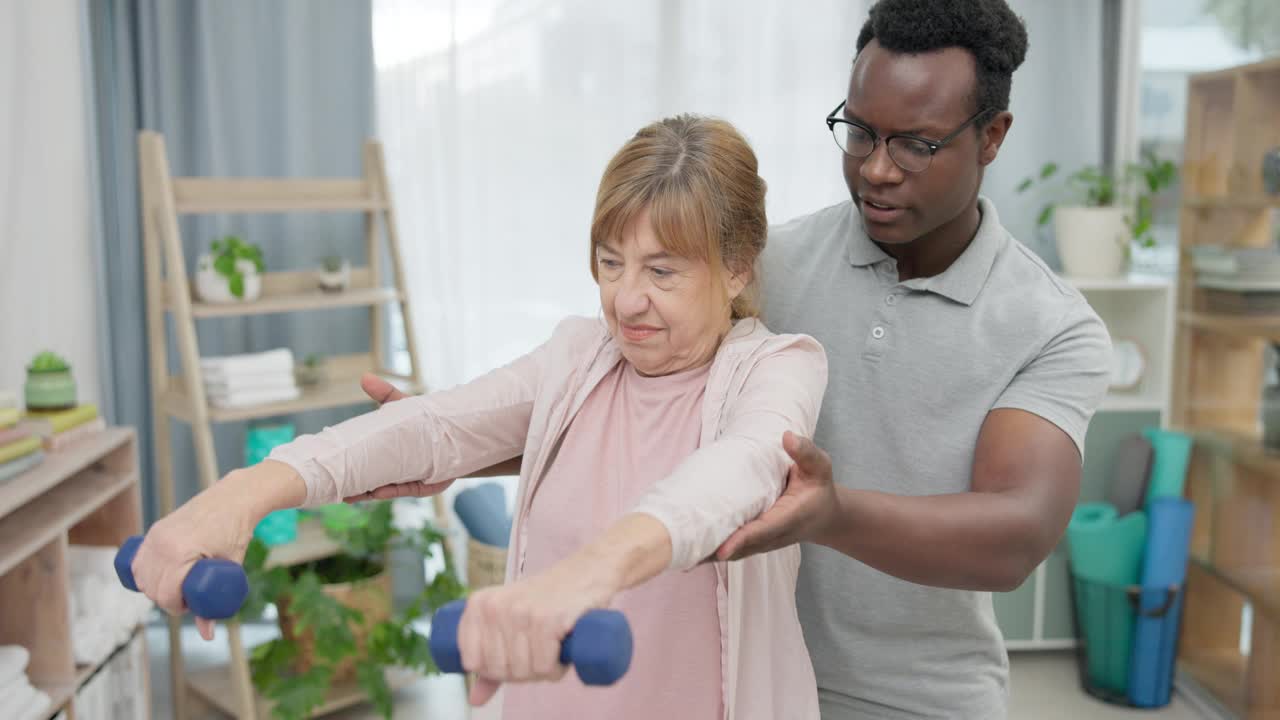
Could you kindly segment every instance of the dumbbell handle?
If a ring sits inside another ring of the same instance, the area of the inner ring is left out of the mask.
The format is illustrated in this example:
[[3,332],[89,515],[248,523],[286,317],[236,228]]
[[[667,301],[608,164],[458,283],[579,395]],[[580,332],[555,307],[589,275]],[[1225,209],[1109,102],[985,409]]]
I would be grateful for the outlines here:
[[[185,603],[197,617],[212,619],[226,619],[234,616],[240,609],[248,593],[247,577],[242,567],[233,561],[223,559],[205,558],[195,562],[182,583],[182,592]],[[115,570],[120,581],[126,589],[138,591],[132,572],[132,563],[138,548],[142,542],[142,536],[132,536],[125,541],[119,549],[114,561]]]
[[[625,615],[615,610],[598,610],[590,610],[580,618],[561,644],[560,663],[573,666],[585,685],[612,685],[626,673],[631,661],[633,646],[633,638]],[[465,608],[465,601],[459,600],[448,604],[437,610],[432,619],[429,645],[432,656],[438,668],[445,673],[464,673],[457,638],[458,626]]]

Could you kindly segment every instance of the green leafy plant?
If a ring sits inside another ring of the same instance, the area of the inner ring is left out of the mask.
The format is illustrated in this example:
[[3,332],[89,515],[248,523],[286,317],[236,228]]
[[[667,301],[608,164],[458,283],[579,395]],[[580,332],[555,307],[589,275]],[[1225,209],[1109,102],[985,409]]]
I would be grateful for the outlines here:
[[[1159,159],[1150,149],[1142,153],[1140,162],[1126,164],[1120,174],[1094,166],[1082,167],[1065,178],[1066,193],[1071,200],[1067,203],[1093,207],[1127,206],[1131,208],[1125,219],[1134,240],[1148,248],[1155,243],[1150,233],[1153,217],[1153,200],[1163,190],[1171,185],[1177,179],[1177,166],[1172,161]],[[1024,178],[1016,189],[1019,194],[1025,192],[1038,182],[1043,183],[1055,178],[1060,168],[1057,163],[1050,162],[1043,165],[1036,176]],[[1045,226],[1052,218],[1056,203],[1049,203],[1042,208],[1037,220],[1038,225]]]
[[60,372],[69,370],[69,365],[61,356],[51,351],[45,351],[41,352],[34,357],[28,366],[28,370],[32,372]]
[[343,270],[344,260],[341,256],[335,255],[327,255],[322,260],[322,266],[325,272],[333,273]]
[[[416,631],[414,621],[434,612],[438,607],[467,594],[443,545],[444,536],[429,523],[420,529],[406,532],[393,525],[391,501],[321,507],[319,514],[327,535],[341,546],[341,554],[295,567],[266,567],[268,546],[254,538],[243,561],[251,591],[238,617],[243,620],[257,619],[268,604],[286,604],[291,618],[300,631],[310,631],[313,641],[310,668],[299,671],[300,644],[281,637],[253,648],[250,661],[251,677],[256,689],[274,703],[272,714],[276,720],[301,720],[322,704],[333,680],[335,668],[346,659],[355,658],[355,678],[381,715],[389,719],[392,713],[391,691],[385,680],[385,671],[391,667],[410,668],[424,674],[439,673],[429,653],[427,638]],[[441,551],[446,566],[405,609],[368,627],[364,648],[360,649],[355,630],[367,624],[361,611],[347,607],[325,592],[324,585],[365,580],[381,574],[386,553],[396,545],[406,546],[425,556]]]
[[265,268],[260,247],[254,244],[245,243],[239,236],[230,235],[218,240],[214,240],[211,245],[211,252],[215,271],[228,279],[230,293],[238,298],[244,298],[244,276],[238,266],[238,260],[250,260],[260,274]]

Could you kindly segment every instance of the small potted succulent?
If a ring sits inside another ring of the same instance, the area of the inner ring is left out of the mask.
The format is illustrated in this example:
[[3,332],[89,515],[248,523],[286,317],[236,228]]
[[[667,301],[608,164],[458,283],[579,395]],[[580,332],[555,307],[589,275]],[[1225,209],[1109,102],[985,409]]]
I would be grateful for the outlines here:
[[296,366],[296,377],[299,384],[306,386],[313,386],[321,384],[326,378],[326,365],[324,356],[313,353],[307,355],[302,362]]
[[328,292],[340,292],[346,289],[350,284],[350,278],[351,268],[348,260],[336,255],[330,255],[323,258],[318,275],[318,284],[321,290]]
[[249,302],[261,296],[261,274],[265,269],[260,246],[246,243],[238,236],[228,236],[212,242],[210,253],[202,254],[198,260],[195,288],[197,296],[205,302],[220,303]]
[[70,366],[62,357],[50,351],[43,351],[34,357],[27,368],[27,379],[25,385],[25,400],[27,408],[34,411],[47,411],[73,408],[76,404],[76,385],[72,376]]

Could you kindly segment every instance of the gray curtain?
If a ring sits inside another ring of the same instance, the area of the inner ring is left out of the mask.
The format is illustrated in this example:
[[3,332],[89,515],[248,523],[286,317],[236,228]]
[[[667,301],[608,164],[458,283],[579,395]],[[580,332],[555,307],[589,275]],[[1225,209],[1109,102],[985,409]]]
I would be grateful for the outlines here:
[[[361,173],[361,144],[373,134],[373,64],[370,0],[276,0],[269,2],[218,0],[91,0],[86,7],[92,65],[101,221],[99,238],[100,282],[99,322],[107,331],[103,351],[103,409],[110,422],[135,426],[139,433],[148,523],[157,515],[151,440],[153,424],[149,378],[136,142],[139,129],[153,129],[165,135],[172,174],[212,176],[353,176]],[[184,218],[181,225],[188,271],[214,238],[233,233],[262,246],[268,270],[313,269],[323,255],[339,253],[363,265],[363,225],[358,213],[340,214],[211,215]],[[309,353],[340,354],[366,351],[371,336],[367,309],[196,321],[200,350],[206,356],[288,347],[300,358]],[[179,503],[199,488],[189,426],[173,421],[172,455]],[[243,465],[246,422],[215,426],[215,441],[221,472]],[[354,407],[292,416],[298,433],[312,432],[368,408]],[[179,368],[171,323],[167,320],[170,370]]]

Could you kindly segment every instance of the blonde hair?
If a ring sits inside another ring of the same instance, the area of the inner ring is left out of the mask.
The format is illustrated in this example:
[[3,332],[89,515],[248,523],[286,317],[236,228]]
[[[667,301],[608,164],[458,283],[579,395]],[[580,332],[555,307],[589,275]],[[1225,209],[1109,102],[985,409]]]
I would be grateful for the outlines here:
[[722,279],[725,268],[734,274],[751,273],[748,283],[730,305],[731,320],[759,316],[759,296],[755,264],[764,247],[767,231],[765,204],[766,183],[758,174],[758,160],[745,138],[728,121],[686,114],[657,121],[641,129],[616,153],[605,170],[599,186],[591,229],[591,272],[598,283],[598,247],[622,237],[623,229],[647,208],[654,233],[665,250],[681,257],[709,262],[713,281]]

